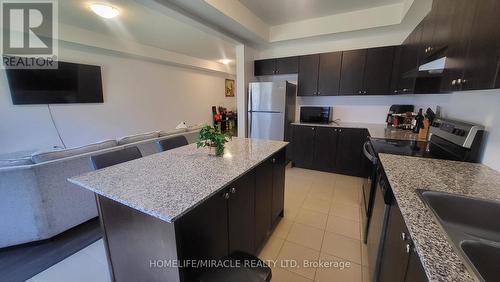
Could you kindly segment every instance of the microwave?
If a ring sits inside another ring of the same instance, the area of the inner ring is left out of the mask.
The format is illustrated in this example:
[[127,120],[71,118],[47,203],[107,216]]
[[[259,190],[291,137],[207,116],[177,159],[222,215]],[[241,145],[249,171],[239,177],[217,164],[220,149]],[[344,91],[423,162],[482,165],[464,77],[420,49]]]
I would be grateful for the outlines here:
[[332,120],[333,112],[333,107],[317,107],[305,106],[300,108],[300,122],[303,123],[315,123],[328,124]]

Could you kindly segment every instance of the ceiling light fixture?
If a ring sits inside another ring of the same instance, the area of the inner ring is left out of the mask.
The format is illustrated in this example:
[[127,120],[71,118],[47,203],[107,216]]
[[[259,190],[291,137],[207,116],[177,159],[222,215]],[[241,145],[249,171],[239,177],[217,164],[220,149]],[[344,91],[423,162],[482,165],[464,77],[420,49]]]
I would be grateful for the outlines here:
[[90,7],[93,12],[102,17],[108,19],[113,18],[119,15],[119,10],[109,5],[105,4],[91,4]]
[[227,65],[232,61],[229,59],[223,59],[219,61],[222,62],[220,63]]

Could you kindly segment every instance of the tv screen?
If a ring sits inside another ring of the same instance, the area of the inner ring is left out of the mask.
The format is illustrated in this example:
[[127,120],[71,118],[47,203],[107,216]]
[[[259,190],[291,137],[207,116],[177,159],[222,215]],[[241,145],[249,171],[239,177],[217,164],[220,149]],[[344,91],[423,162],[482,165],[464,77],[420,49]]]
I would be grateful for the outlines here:
[[58,62],[58,69],[6,69],[7,77],[9,83],[13,104],[17,105],[30,104],[52,104],[75,103],[103,103],[103,94],[102,87],[101,70],[100,66],[87,65],[63,62]]

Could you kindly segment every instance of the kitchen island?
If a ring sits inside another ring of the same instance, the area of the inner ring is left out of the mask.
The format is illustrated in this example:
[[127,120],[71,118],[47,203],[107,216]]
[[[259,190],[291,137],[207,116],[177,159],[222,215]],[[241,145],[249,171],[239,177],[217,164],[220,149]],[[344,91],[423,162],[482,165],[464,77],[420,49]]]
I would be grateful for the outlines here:
[[286,142],[240,138],[234,138],[227,145],[223,157],[210,156],[207,148],[196,149],[196,143],[68,179],[73,183],[96,193],[106,249],[112,280],[117,281],[190,281],[204,268],[186,264],[205,260],[220,259],[237,250],[255,254],[266,241],[273,227],[283,215]]

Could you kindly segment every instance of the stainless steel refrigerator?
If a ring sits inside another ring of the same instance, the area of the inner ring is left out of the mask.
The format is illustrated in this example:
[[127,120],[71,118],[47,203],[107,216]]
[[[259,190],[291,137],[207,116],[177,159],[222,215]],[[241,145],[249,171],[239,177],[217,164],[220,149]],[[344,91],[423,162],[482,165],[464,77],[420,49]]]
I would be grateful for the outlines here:
[[248,138],[265,139],[283,141],[289,141],[290,123],[295,122],[296,92],[296,85],[284,80],[280,82],[258,82],[250,83],[249,87],[248,110]]

